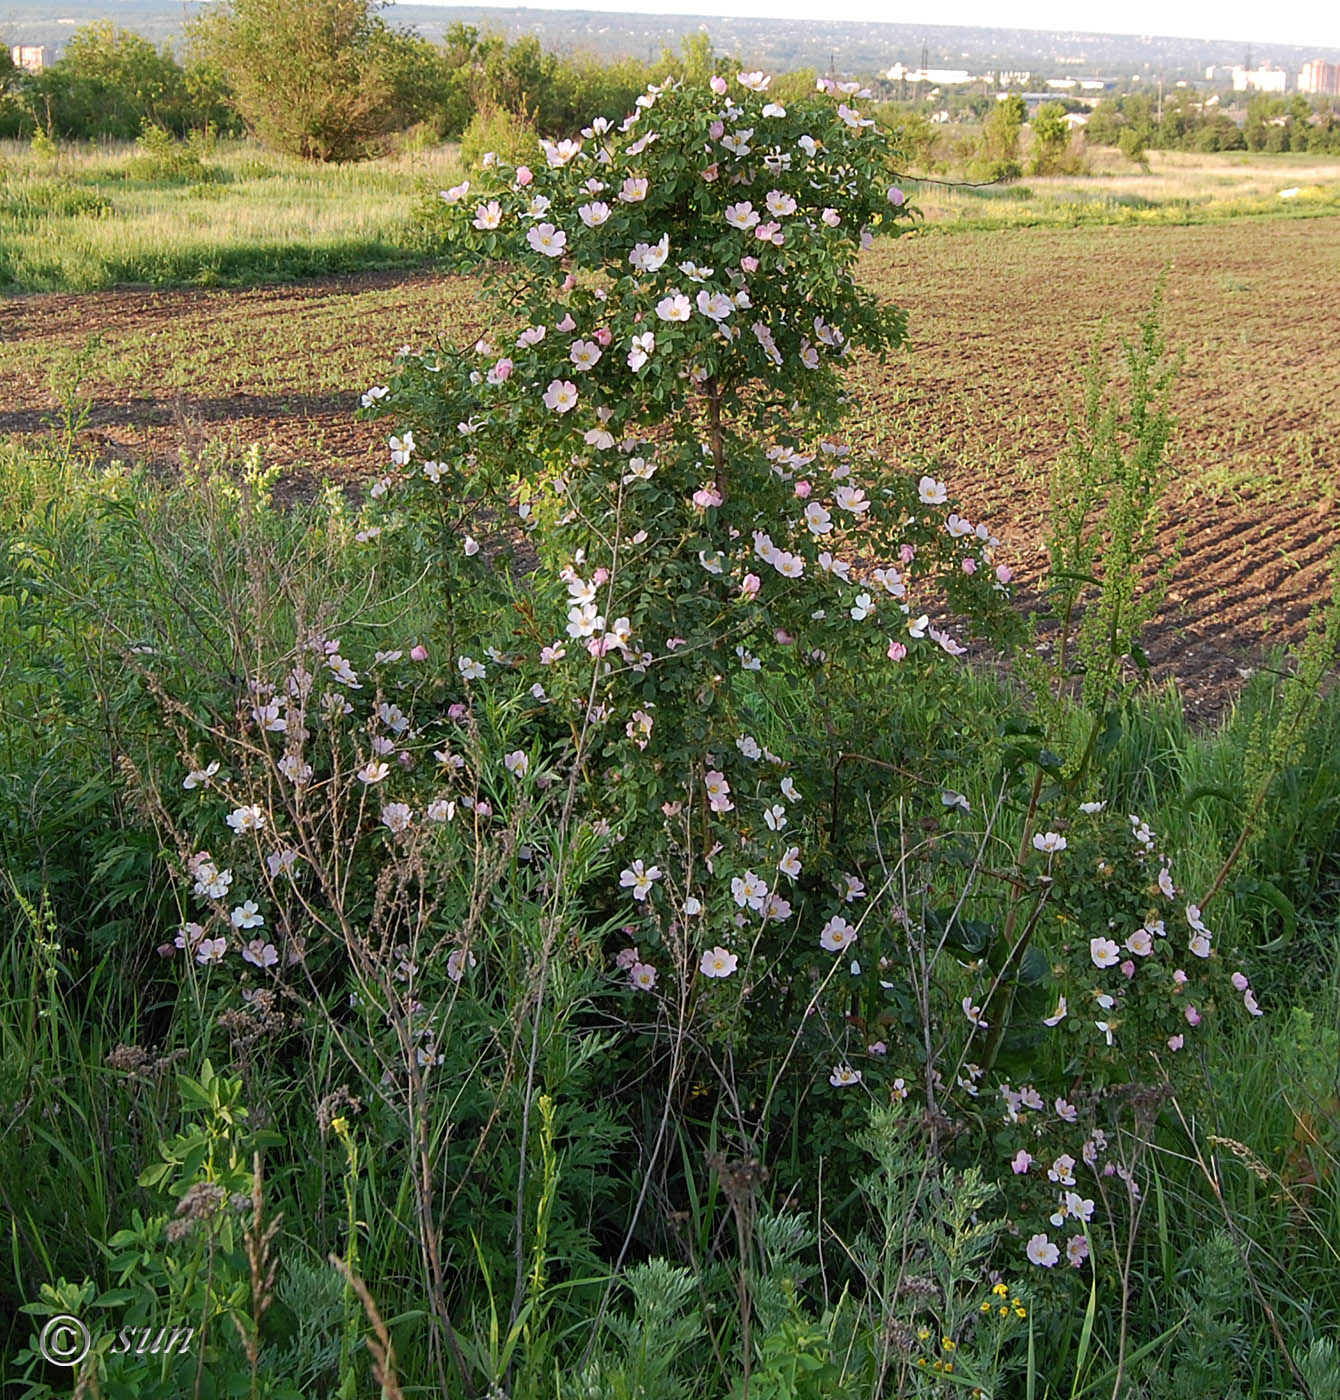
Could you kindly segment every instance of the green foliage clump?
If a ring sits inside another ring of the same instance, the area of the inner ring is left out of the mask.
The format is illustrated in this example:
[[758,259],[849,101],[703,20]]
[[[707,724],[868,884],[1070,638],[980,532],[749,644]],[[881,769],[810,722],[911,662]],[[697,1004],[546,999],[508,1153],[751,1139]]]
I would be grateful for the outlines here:
[[297,6],[278,0],[230,0],[191,23],[192,54],[227,83],[229,99],[248,130],[270,147],[321,163],[369,155],[383,137],[409,123],[426,81],[431,81],[432,67],[420,42],[389,28],[366,0],[320,0]]
[[522,162],[537,148],[538,136],[535,126],[525,115],[515,113],[504,107],[478,109],[472,115],[461,138],[460,159],[466,170],[477,170],[488,155],[514,165]]
[[1020,138],[1027,111],[1022,98],[1013,92],[997,102],[987,113],[977,150],[968,163],[969,175],[978,180],[1000,181],[1018,178],[1023,173],[1019,158]]
[[217,79],[207,68],[194,64],[182,67],[168,46],[158,49],[141,36],[103,20],[77,29],[58,61],[38,74],[20,76],[7,103],[13,115],[13,135],[30,136],[39,131],[63,140],[132,140],[146,127],[159,127],[182,139],[194,129],[236,130],[234,120],[224,103]]
[[204,157],[213,149],[212,133],[193,132],[187,141],[176,140],[164,127],[147,124],[136,141],[136,153],[127,160],[123,168],[126,178],[138,181],[180,184],[216,183],[223,178],[224,172],[219,167],[206,165]]

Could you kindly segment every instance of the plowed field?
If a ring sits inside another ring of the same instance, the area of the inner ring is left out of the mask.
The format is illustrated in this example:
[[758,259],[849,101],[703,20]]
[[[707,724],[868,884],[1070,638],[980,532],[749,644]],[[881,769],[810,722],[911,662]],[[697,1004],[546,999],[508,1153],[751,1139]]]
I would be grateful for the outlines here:
[[[1046,469],[1065,437],[1067,399],[1077,397],[1087,348],[1106,320],[1106,341],[1132,333],[1166,265],[1166,338],[1185,358],[1173,395],[1175,481],[1160,547],[1182,546],[1172,590],[1149,643],[1156,674],[1177,676],[1192,714],[1214,715],[1274,644],[1297,640],[1327,590],[1327,555],[1340,541],[1336,517],[1340,477],[1340,218],[1257,220],[1190,227],[1054,229],[940,236],[880,244],[866,259],[862,276],[911,312],[910,345],[890,362],[852,369],[857,431],[893,460],[911,450],[939,455],[954,491],[1001,536],[1026,592],[1039,576]],[[436,338],[473,340],[492,324],[472,282],[381,273],[362,278],[240,292],[187,291],[31,296],[0,302],[0,434],[39,433],[56,408],[52,377],[69,385],[71,352],[98,336],[84,388],[93,401],[86,442],[102,456],[169,467],[213,442],[231,453],[254,441],[291,472],[294,491],[321,477],[354,480],[382,462],[384,434],[353,419],[359,391],[383,376],[396,348]]]

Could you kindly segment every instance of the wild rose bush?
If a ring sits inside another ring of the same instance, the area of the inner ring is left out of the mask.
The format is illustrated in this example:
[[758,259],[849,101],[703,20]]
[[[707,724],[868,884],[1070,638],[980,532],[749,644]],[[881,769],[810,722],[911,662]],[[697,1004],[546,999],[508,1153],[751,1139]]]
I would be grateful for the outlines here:
[[[854,261],[876,227],[896,230],[910,211],[887,175],[889,153],[850,84],[789,107],[769,100],[766,77],[743,73],[704,88],[652,87],[624,123],[595,120],[578,141],[544,142],[534,168],[493,161],[424,211],[451,266],[483,270],[517,322],[468,348],[402,354],[390,384],[369,390],[364,407],[394,420],[390,463],[364,527],[368,537],[395,536],[436,568],[449,603],[462,706],[498,685],[532,698],[530,764],[581,761],[580,802],[614,833],[619,879],[597,902],[624,926],[611,971],[628,989],[628,1018],[657,1038],[694,1023],[732,1041],[732,1065],[761,1132],[782,1071],[794,1068],[820,1094],[861,1084],[898,1098],[920,1081],[945,1105],[1002,1096],[1015,1176],[1038,1086],[1004,1077],[1007,1062],[1037,1061],[1033,1079],[1087,1080],[1095,1095],[1132,1066],[1118,1035],[1170,1042],[1182,1005],[1219,1005],[1223,989],[1183,989],[1148,951],[1088,966],[1089,942],[1119,928],[1127,944],[1161,915],[1142,866],[1131,879],[1072,879],[1060,834],[1038,832],[1021,873],[1034,902],[1026,924],[964,914],[970,875],[939,839],[889,858],[878,848],[881,821],[950,822],[958,814],[951,755],[905,720],[908,709],[949,712],[962,646],[947,618],[1005,632],[1000,603],[1010,577],[988,528],[956,513],[935,463],[881,463],[840,439],[842,362],[855,351],[881,354],[901,341],[905,319],[857,285]],[[498,560],[523,538],[540,559],[518,604]],[[787,724],[780,695],[794,696],[804,722]],[[869,818],[839,836],[846,804]]]
[[[364,534],[406,536],[414,553],[434,559],[453,607],[454,661],[471,687],[521,680],[535,700],[536,759],[561,745],[584,754],[585,798],[620,837],[627,940],[616,966],[634,988],[678,1000],[691,986],[738,1034],[752,1006],[774,1031],[802,1013],[812,990],[792,980],[830,974],[855,933],[843,912],[858,885],[825,838],[819,809],[843,747],[876,733],[891,696],[953,689],[944,669],[965,649],[942,618],[992,615],[1009,577],[988,530],[957,515],[932,464],[894,471],[834,436],[842,414],[840,365],[857,348],[879,354],[901,341],[904,317],[858,287],[853,266],[873,227],[907,217],[901,192],[887,180],[888,149],[847,89],[786,108],[769,100],[762,75],[742,74],[704,89],[651,88],[627,122],[594,121],[578,142],[544,143],[538,169],[491,162],[477,178],[442,194],[435,211],[445,256],[463,269],[486,265],[520,318],[517,331],[461,350],[402,356],[393,383],[367,391],[367,409],[394,418],[390,466]],[[511,637],[460,636],[455,603],[508,588],[494,565],[505,515],[540,558]],[[776,696],[805,695],[824,713],[826,734],[778,723]],[[938,778],[926,778],[927,754],[892,745],[938,811]],[[487,647],[506,664],[485,667]]]
[[[369,557],[424,567],[443,601],[439,634],[404,656],[349,659],[324,631],[302,637],[288,665],[254,678],[244,730],[271,797],[261,802],[209,772],[220,756],[192,749],[190,777],[225,799],[213,819],[243,837],[274,913],[250,890],[216,889],[227,866],[207,842],[184,852],[193,891],[213,918],[187,921],[180,943],[199,962],[238,957],[269,979],[310,976],[302,943],[263,931],[307,920],[328,892],[307,885],[295,920],[284,881],[303,856],[271,817],[328,782],[350,794],[328,824],[363,906],[329,930],[354,958],[370,1020],[389,1016],[413,1066],[433,1068],[449,1038],[424,1007],[475,999],[477,1026],[508,1017],[515,1034],[561,940],[600,962],[625,1035],[606,1067],[611,1084],[662,1101],[661,1130],[685,1080],[720,1088],[741,1151],[760,1154],[803,1113],[810,1148],[842,1155],[864,1116],[865,1096],[926,1099],[930,1152],[986,1157],[1009,1193],[1033,1264],[1084,1263],[1094,1208],[1070,1166],[1134,1173],[1104,1146],[1110,1091],[1156,1050],[1155,1079],[1181,1064],[1172,1040],[1230,1008],[1220,963],[1165,938],[1179,917],[1138,828],[1134,848],[1065,796],[1038,828],[1002,735],[972,728],[962,712],[964,624],[1004,638],[1009,571],[988,528],[955,511],[942,468],[913,455],[888,465],[840,438],[843,360],[897,346],[905,324],[854,280],[855,259],[872,235],[909,215],[860,92],[838,89],[783,107],[756,73],[700,87],[652,87],[626,122],[594,121],[579,141],[543,143],[534,169],[494,161],[425,211],[455,267],[482,270],[516,322],[469,347],[402,352],[390,382],[367,390],[365,412],[390,420],[388,469],[374,486],[356,538]],[[533,911],[539,934],[511,947],[499,928],[476,945],[458,929],[488,926],[468,873],[480,867]],[[462,873],[454,904],[413,907],[439,861]],[[985,829],[956,785],[989,774],[1001,806]],[[1023,856],[989,873],[998,832],[1025,807]],[[374,954],[354,935],[374,910],[386,913]],[[432,683],[395,689],[402,666],[421,667]],[[668,1048],[654,1081],[645,1074],[647,1048]]]

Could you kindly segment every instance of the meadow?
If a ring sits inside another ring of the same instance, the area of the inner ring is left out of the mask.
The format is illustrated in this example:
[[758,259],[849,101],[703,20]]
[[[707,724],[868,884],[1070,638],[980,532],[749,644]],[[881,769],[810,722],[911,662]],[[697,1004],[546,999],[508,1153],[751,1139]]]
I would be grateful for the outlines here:
[[1150,150],[1141,164],[1128,161],[1113,148],[1085,147],[1083,153],[1089,172],[1082,176],[1026,176],[1015,182],[976,186],[955,181],[948,185],[908,181],[931,231],[1047,226],[1183,224],[1252,217],[1304,217],[1334,212],[1340,193],[1340,172],[1333,158],[1239,152],[1199,154],[1170,150]]
[[409,215],[421,181],[450,184],[460,175],[456,145],[422,148],[370,162],[321,167],[240,141],[218,141],[187,154],[179,144],[155,155],[132,143],[60,148],[37,154],[26,144],[0,142],[0,286],[22,291],[95,290],[125,283],[155,285],[236,285],[422,264],[424,256],[408,240]]
[[[400,153],[362,162],[320,167],[234,139],[199,143],[188,152],[178,143],[33,146],[0,141],[0,289],[11,291],[99,291],[121,285],[229,287],[427,264],[411,216],[424,191],[452,185],[462,174],[458,147],[404,139]],[[1084,177],[1042,177],[979,187],[907,180],[929,233],[1033,227],[1176,225],[1267,217],[1308,218],[1340,211],[1340,163],[1323,157],[1236,153],[1201,155],[1153,150],[1144,166],[1125,161],[1113,150],[1098,148],[1087,155],[1093,173]]]
[[[0,1198],[9,1260],[0,1275],[0,1368],[24,1400],[100,1396],[880,1400],[885,1396],[1322,1400],[1340,1395],[1340,554],[1335,535],[1339,350],[1325,294],[1340,280],[1340,220],[1326,171],[1288,165],[1320,193],[1280,202],[1280,163],[1111,174],[1077,216],[1070,184],[955,198],[921,226],[885,195],[882,153],[820,99],[781,117],[836,153],[772,176],[783,244],[725,232],[665,197],[704,144],[714,89],[658,96],[659,144],[612,137],[629,199],[578,218],[582,160],[470,177],[480,192],[407,229],[418,179],[458,179],[450,151],[316,174],[221,145],[200,158],[230,173],[191,183],[124,179],[131,154],[81,155],[49,170],[11,151],[4,196],[26,218],[1,237],[14,284],[52,291],[0,301]],[[709,257],[757,321],[752,335],[717,336]],[[570,266],[522,213],[538,188],[571,235]],[[86,1327],[89,1352],[72,1369],[51,1354]]]

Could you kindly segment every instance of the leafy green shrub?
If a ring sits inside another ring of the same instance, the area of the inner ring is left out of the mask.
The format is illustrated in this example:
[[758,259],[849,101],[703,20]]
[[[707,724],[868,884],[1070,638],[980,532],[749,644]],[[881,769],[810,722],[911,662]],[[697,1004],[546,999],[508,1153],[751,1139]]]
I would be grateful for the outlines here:
[[268,146],[310,160],[325,162],[364,158],[390,133],[411,123],[422,110],[425,89],[437,79],[437,66],[431,45],[387,26],[367,0],[314,0],[297,7],[274,0],[230,0],[191,20],[190,41],[192,55],[226,81],[229,100],[248,130]]
[[503,107],[478,109],[471,117],[461,138],[460,159],[465,169],[474,170],[479,168],[486,156],[491,155],[512,164],[523,161],[536,149],[538,137],[533,120]]
[[137,140],[137,153],[126,160],[124,167],[126,177],[133,180],[189,184],[215,183],[228,177],[221,168],[206,165],[202,153],[213,146],[208,138],[185,142],[178,140],[162,126],[146,125]]

